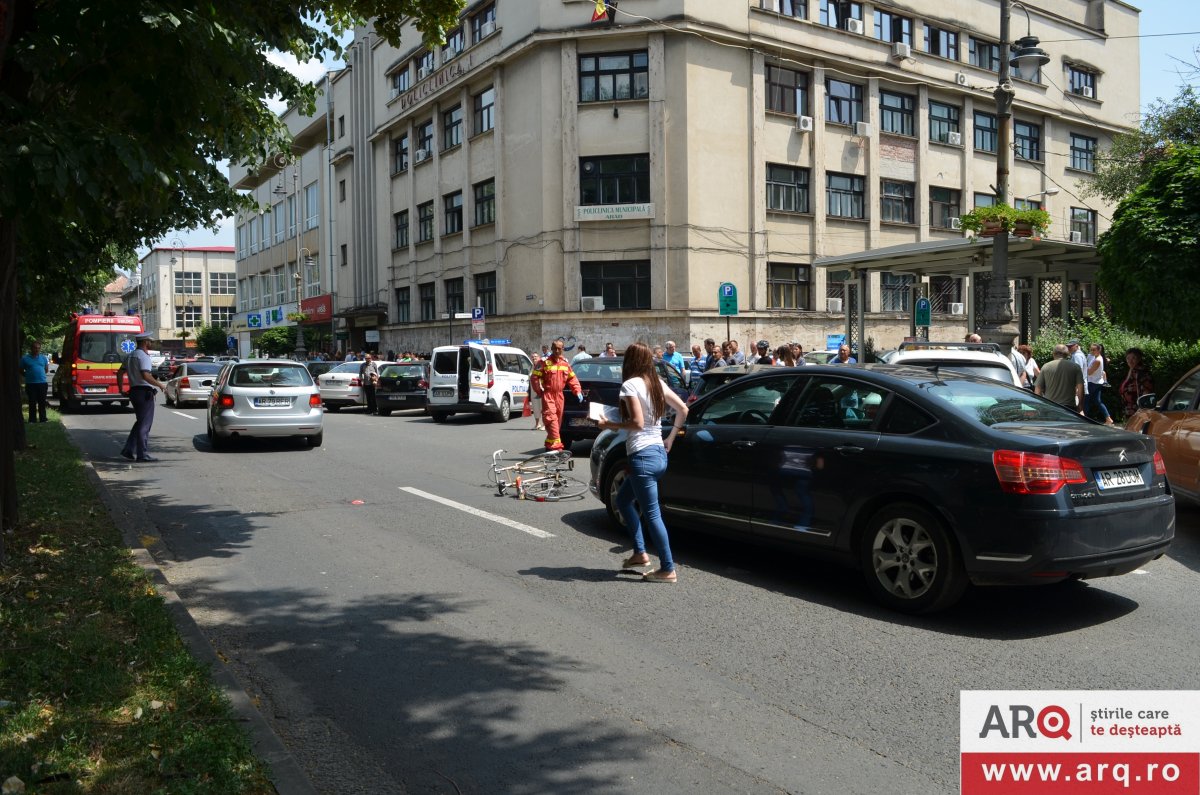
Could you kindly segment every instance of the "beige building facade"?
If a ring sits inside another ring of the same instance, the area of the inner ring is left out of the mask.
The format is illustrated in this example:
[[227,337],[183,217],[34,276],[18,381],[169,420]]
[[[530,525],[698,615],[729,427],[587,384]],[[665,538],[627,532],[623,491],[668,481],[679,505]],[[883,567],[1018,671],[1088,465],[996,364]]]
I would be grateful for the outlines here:
[[[842,281],[852,275],[813,267],[816,258],[903,244],[959,238],[958,215],[995,198],[998,82],[1000,9],[992,0],[919,1],[898,5],[812,0],[657,0],[622,2],[612,21],[590,22],[595,3],[580,0],[471,2],[444,47],[426,50],[413,30],[398,51],[366,29],[357,30],[345,70],[332,81],[329,187],[337,309],[352,347],[422,351],[477,335],[459,315],[483,306],[487,336],[532,349],[559,335],[589,346],[727,337],[791,341],[816,349],[845,327]],[[1034,82],[1015,79],[1010,200],[1050,211],[1050,237],[1090,243],[1107,227],[1112,208],[1082,195],[1101,153],[1138,112],[1138,11],[1117,0],[1052,0],[1013,14],[1014,39],[1028,28],[1051,59]],[[914,276],[871,272],[866,285],[867,328],[877,348],[893,347],[908,333]],[[977,317],[969,277],[941,276],[925,285],[934,305],[932,337],[959,339]],[[1057,302],[1041,310],[1058,316],[1091,299],[1088,285],[1062,283]],[[729,319],[718,314],[718,290],[724,282],[736,286],[739,314]]]
[[142,317],[143,327],[155,336],[157,347],[167,350],[195,346],[194,333],[202,324],[230,328],[235,310],[237,289],[235,252],[232,247],[221,246],[179,247],[155,247],[139,260],[138,269],[129,280],[124,296],[125,305]]

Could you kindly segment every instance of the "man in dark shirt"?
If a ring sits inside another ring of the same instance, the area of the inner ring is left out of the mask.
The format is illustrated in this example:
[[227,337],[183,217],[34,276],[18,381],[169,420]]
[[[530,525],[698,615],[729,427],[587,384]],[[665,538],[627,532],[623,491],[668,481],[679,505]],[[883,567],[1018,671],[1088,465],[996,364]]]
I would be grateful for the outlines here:
[[1055,346],[1052,360],[1042,368],[1035,385],[1035,393],[1062,405],[1074,412],[1083,413],[1083,374],[1079,367],[1070,359],[1067,345],[1060,344]]

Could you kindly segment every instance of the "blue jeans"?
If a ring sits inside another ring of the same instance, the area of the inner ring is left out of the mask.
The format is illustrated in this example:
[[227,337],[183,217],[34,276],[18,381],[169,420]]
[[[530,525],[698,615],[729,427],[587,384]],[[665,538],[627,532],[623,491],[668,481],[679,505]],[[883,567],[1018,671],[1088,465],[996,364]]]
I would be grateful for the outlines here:
[[673,571],[675,567],[671,553],[667,531],[662,519],[658,498],[658,480],[667,469],[667,452],[663,446],[654,445],[634,453],[629,459],[630,471],[617,493],[617,507],[633,539],[635,554],[644,553],[646,549],[643,533],[643,517],[653,545],[659,554],[661,571]]
[[1110,415],[1108,410],[1102,399],[1102,385],[1094,383],[1088,383],[1088,391],[1085,397],[1085,414],[1089,417],[1094,417],[1099,413],[1101,421],[1106,421],[1110,419]]
[[157,392],[152,387],[132,387],[129,394],[135,414],[135,421],[122,451],[139,459],[148,455],[148,438],[153,421]]

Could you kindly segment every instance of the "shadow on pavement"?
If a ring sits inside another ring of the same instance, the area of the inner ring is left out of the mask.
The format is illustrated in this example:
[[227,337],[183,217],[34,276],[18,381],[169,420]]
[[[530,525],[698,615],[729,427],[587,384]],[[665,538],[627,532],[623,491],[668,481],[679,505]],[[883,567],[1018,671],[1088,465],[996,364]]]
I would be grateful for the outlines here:
[[1167,556],[1196,572],[1200,572],[1200,507],[1176,501],[1176,535],[1173,543],[1167,551]]

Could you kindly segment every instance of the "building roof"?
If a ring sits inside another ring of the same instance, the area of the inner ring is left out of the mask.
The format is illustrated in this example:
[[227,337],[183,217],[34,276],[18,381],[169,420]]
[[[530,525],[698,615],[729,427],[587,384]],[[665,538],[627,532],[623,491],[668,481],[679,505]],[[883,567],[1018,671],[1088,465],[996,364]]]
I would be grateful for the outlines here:
[[[828,270],[855,269],[866,271],[906,272],[922,276],[945,275],[966,276],[977,269],[991,270],[993,242],[990,238],[965,237],[946,240],[930,241],[880,248],[849,254],[816,258],[814,265]],[[1094,281],[1101,259],[1095,246],[1041,238],[1022,238],[1010,237],[1008,247],[1008,274],[1010,278],[1029,278],[1036,275],[1066,272],[1066,278],[1071,280]]]

